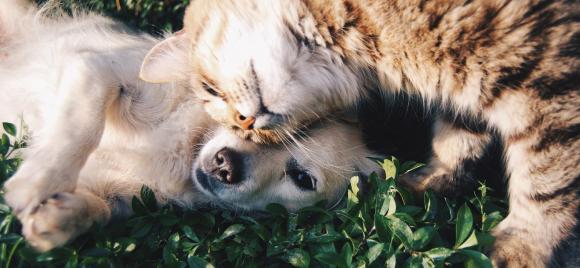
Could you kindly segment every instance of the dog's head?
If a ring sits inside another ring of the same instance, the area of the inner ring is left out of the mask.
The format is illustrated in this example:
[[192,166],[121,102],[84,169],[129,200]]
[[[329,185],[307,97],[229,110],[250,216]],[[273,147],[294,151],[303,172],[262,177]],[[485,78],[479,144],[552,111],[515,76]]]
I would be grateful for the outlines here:
[[328,207],[336,204],[344,194],[351,176],[357,174],[367,174],[377,170],[378,166],[366,157],[371,155],[364,145],[360,131],[353,126],[343,123],[325,121],[312,127],[294,140],[278,145],[269,145],[257,144],[241,138],[225,129],[218,130],[203,147],[193,165],[192,176],[195,187],[207,197],[211,203],[231,209],[256,211],[262,210],[270,203],[278,203],[293,211],[326,199]]

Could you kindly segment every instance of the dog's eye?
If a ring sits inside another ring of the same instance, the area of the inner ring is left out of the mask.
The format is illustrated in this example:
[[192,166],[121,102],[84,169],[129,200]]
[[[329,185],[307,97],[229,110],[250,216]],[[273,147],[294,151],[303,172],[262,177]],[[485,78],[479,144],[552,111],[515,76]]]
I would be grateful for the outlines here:
[[220,97],[220,95],[217,91],[207,84],[208,83],[203,82],[202,85],[205,91],[206,91],[210,94],[217,97]]
[[304,171],[300,170],[288,170],[287,173],[298,187],[303,190],[314,191],[316,190],[316,181],[311,175]]

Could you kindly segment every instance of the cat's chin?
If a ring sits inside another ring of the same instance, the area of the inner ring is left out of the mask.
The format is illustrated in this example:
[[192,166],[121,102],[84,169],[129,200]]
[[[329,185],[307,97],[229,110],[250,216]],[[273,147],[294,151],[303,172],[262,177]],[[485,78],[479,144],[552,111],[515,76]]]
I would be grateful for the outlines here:
[[230,130],[243,139],[252,141],[252,142],[260,144],[275,144],[292,142],[296,139],[300,139],[308,135],[309,132],[315,129],[319,126],[319,123],[328,121],[324,119],[316,119],[312,120],[307,120],[299,125],[295,125],[288,123],[281,123],[274,128],[262,128],[258,129],[244,130],[236,126],[230,126]]
[[231,130],[237,135],[243,139],[248,140],[260,144],[266,144],[279,143],[283,142],[285,135],[275,130],[264,129],[260,129],[244,130],[237,127],[232,127]]

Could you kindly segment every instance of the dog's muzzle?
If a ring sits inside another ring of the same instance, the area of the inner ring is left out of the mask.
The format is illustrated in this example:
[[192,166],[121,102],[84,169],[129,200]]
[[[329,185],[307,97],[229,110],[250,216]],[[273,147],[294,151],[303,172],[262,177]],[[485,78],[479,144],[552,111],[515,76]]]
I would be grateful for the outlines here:
[[201,187],[215,195],[215,194],[228,188],[234,187],[241,182],[244,174],[243,169],[244,168],[242,155],[239,153],[229,148],[225,147],[217,152],[214,156],[202,161],[202,165],[196,169],[195,173],[196,179]]

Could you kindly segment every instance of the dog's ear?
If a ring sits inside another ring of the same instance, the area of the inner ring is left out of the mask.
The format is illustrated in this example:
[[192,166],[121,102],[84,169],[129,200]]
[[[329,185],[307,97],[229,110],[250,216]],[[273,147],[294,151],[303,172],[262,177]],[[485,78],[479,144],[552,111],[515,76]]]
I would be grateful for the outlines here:
[[179,32],[159,43],[150,50],[143,61],[140,72],[140,78],[146,82],[155,83],[160,83],[171,82],[185,79],[187,78],[188,58],[188,48],[190,44],[186,34]]

